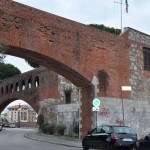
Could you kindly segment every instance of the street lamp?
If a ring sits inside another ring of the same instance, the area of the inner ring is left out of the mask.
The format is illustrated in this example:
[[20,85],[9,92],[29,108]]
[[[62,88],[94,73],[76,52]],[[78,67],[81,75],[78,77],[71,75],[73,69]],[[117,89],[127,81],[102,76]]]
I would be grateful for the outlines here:
[[20,128],[20,116],[21,106],[19,102],[18,111],[18,128]]
[[124,103],[122,93],[122,91],[131,91],[131,86],[121,86],[121,97],[122,107],[122,111],[123,121],[123,125],[125,125],[124,116]]

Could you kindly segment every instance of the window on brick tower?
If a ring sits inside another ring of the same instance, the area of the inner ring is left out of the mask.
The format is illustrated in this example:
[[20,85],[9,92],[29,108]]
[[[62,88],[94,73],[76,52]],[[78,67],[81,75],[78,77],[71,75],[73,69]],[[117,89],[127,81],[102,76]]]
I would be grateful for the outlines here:
[[71,102],[71,91],[65,91],[65,102],[66,104],[70,104]]
[[145,70],[149,70],[150,72],[150,48],[145,48],[143,49],[144,57],[144,68]]

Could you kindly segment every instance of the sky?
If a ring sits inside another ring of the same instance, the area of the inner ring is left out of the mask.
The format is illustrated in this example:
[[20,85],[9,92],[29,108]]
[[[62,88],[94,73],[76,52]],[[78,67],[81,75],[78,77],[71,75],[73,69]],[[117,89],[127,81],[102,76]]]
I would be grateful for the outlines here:
[[[120,4],[121,0],[90,0],[13,0],[15,1],[47,12],[78,22],[85,24],[103,24],[106,26],[117,28],[121,28],[121,9]],[[150,14],[150,0],[128,0],[128,12],[127,14],[126,9],[125,0],[122,0],[123,3],[122,8],[122,28],[126,27],[130,27],[150,35],[150,28],[149,30],[150,20],[149,18]],[[28,65],[23,59],[11,56],[7,56],[5,60],[5,63],[10,63],[19,68],[22,73],[34,69]]]

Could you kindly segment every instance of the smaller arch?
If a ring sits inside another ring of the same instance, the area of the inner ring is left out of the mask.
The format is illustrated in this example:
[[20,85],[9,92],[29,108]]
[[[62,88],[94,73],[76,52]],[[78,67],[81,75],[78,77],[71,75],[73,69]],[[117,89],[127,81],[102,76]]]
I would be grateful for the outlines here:
[[39,78],[40,77],[36,76],[34,84],[36,88],[37,87],[39,86]]
[[21,90],[25,90],[25,81],[24,80],[22,81]]
[[30,79],[29,77],[28,84],[28,85],[29,90],[32,86],[31,82],[32,83],[31,77]]
[[15,86],[15,92],[18,92],[19,90],[19,83],[17,82]]
[[11,84],[10,88],[10,92],[13,93],[14,91],[13,84]]

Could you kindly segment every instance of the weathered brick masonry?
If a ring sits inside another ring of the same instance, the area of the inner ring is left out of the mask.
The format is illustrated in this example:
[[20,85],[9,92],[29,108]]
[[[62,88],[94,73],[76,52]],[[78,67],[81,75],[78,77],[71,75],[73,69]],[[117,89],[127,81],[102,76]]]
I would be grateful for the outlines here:
[[15,76],[4,80],[0,82],[0,112],[10,103],[15,100],[20,99],[24,100],[25,101],[31,105],[38,114],[39,108],[39,102],[45,98],[50,97],[54,99],[58,99],[59,98],[58,87],[58,79],[58,75],[55,73],[44,67],[43,67],[38,68],[38,69],[18,75]]
[[[129,99],[135,99],[138,97],[144,97],[147,89],[143,89],[144,81],[148,82],[149,78],[149,72],[142,71],[143,65],[141,62],[140,67],[137,72],[135,62],[139,57],[142,63],[144,58],[142,56],[138,56],[133,60],[134,55],[132,53],[135,49],[142,52],[142,48],[143,44],[149,47],[149,35],[148,38],[148,43],[137,41],[137,37],[132,29],[129,29],[119,36],[89,27],[85,25],[38,10],[9,0],[0,0],[0,42],[6,44],[9,48],[6,53],[33,61],[54,71],[63,76],[77,86],[81,88],[81,101],[80,105],[81,113],[81,132],[83,136],[91,127],[93,123],[93,115],[91,110],[92,104],[92,100],[95,96],[94,93],[100,97],[101,92],[98,90],[99,86],[97,82],[97,92],[94,91],[94,85],[92,84],[93,78],[97,76],[99,70],[105,70],[109,76],[109,86],[105,95],[105,97],[112,98],[119,98],[122,96]],[[133,86],[133,91],[125,93],[121,96],[121,86],[123,85]],[[47,91],[43,92],[43,97],[48,98]],[[142,80],[136,79],[138,72]],[[150,93],[148,89],[147,95]]]

